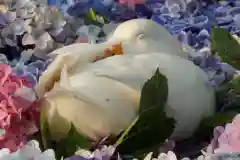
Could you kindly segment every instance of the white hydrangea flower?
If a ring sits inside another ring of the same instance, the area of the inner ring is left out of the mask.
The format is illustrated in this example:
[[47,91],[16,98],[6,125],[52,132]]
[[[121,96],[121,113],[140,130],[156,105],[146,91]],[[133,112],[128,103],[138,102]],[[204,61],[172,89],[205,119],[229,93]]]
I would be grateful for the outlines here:
[[24,147],[13,153],[10,153],[8,149],[1,149],[0,152],[0,159],[3,160],[56,160],[54,151],[50,149],[47,150],[43,152],[42,153],[39,147],[39,143],[37,141],[33,140],[31,141],[29,141]]
[[4,148],[0,150],[0,159],[1,159],[6,156],[10,154],[10,150],[6,148]]
[[[0,53],[0,63],[8,64],[8,60],[6,56],[4,54]],[[4,134],[5,130],[4,129],[0,129],[0,136],[2,136]]]
[[18,17],[24,19],[28,17],[28,14],[26,9],[24,8],[16,8],[16,12]]
[[[200,156],[193,159],[192,160],[218,160],[222,158],[222,159],[227,160],[229,157],[232,160],[239,160],[239,155],[238,153],[234,154],[208,154],[204,152],[202,153],[204,154]],[[146,160],[189,160],[191,159],[187,158],[177,159],[177,157],[174,152],[170,151],[166,153],[160,153],[158,157],[156,158],[154,158],[152,157],[153,153],[151,152],[143,159]]]
[[6,27],[5,25],[5,29],[4,27],[1,33],[2,38],[3,40],[3,44],[6,44],[10,46],[17,46],[16,39],[16,37],[13,33],[12,35],[12,30],[10,26],[8,24]]
[[4,15],[4,17],[7,23],[10,23],[14,21],[17,17],[16,12],[12,11],[7,11]]
[[0,24],[1,26],[5,26],[6,24],[6,22],[4,14],[1,14],[0,17]]
[[22,35],[25,31],[25,27],[24,20],[23,20],[19,18],[17,19],[12,23],[11,23],[10,27],[13,34],[16,35]]
[[[153,156],[152,158],[153,152],[151,152],[143,159],[146,160],[177,160],[177,158],[174,152],[170,151],[166,152],[168,153],[160,153],[158,157],[157,158],[153,158]],[[180,159],[183,160],[191,160],[188,158],[182,158],[184,159]]]

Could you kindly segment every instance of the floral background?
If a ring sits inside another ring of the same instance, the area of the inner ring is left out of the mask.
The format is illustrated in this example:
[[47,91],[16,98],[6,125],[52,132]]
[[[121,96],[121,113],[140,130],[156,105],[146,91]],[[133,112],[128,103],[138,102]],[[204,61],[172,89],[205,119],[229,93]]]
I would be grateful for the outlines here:
[[1,5],[0,26],[1,33],[0,40],[0,145],[0,160],[19,159],[23,160],[64,159],[71,160],[94,159],[102,160],[115,159],[135,159],[133,155],[121,154],[115,144],[116,140],[107,139],[88,150],[81,148],[74,148],[72,141],[78,139],[73,130],[66,141],[59,145],[61,149],[54,147],[43,149],[42,142],[44,138],[40,135],[40,110],[35,92],[33,88],[36,84],[40,75],[52,60],[47,58],[48,53],[63,46],[74,43],[98,43],[104,40],[103,26],[109,23],[116,23],[140,17],[148,18],[162,25],[182,42],[185,47],[190,46],[194,49],[195,54],[189,55],[189,59],[206,72],[209,78],[209,84],[215,88],[217,97],[217,112],[215,116],[204,119],[193,137],[188,140],[177,142],[168,139],[154,151],[135,158],[150,160],[155,158],[160,160],[193,159],[201,160],[227,159],[240,159],[240,115],[238,114],[240,105],[240,56],[239,52],[240,46],[235,42],[240,41],[240,3],[236,0],[220,1],[188,0],[116,0],[79,0],[75,1],[63,0],[38,1],[34,0],[21,0]]

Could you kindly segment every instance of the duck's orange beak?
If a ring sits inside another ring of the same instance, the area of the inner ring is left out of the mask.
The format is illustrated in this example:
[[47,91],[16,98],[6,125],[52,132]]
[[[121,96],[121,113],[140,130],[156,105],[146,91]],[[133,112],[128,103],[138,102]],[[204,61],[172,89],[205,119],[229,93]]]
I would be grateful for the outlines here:
[[123,53],[122,44],[120,43],[112,46],[112,51],[111,49],[112,54],[117,55],[123,55]]
[[111,46],[113,47],[109,49],[110,48],[106,48],[104,51],[104,55],[102,56],[97,56],[94,62],[100,60],[101,60],[108,57],[116,55],[123,55],[123,52],[122,45],[123,44],[119,43]]

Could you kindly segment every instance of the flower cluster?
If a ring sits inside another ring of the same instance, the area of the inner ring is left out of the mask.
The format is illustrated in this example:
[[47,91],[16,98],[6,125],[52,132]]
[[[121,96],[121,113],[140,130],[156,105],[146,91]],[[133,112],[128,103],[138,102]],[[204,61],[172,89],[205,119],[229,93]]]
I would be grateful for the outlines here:
[[71,44],[76,38],[75,31],[70,30],[73,29],[66,24],[66,19],[61,12],[57,9],[38,2],[33,0],[26,1],[26,0],[17,1],[17,3],[6,11],[5,13],[1,13],[0,19],[1,25],[1,46],[0,48],[9,60],[20,58],[20,54],[26,54],[25,50],[29,49],[28,52],[35,57],[42,59],[46,59],[47,54],[53,50],[60,47],[64,46],[66,44]]
[[5,148],[0,150],[0,159],[3,160],[38,160],[56,160],[55,157],[54,151],[50,149],[43,152],[42,153],[39,147],[39,143],[37,141],[33,140],[32,140],[27,143],[27,144],[17,151],[13,153],[10,153],[9,149]]
[[240,132],[240,114],[239,114],[233,119],[232,123],[227,124],[225,127],[220,126],[216,127],[214,131],[213,138],[210,145],[208,147],[207,151],[211,153],[218,153],[223,152],[221,153],[232,152],[240,152],[240,138],[239,140]]
[[225,29],[233,34],[238,34],[240,31],[240,26],[237,25],[239,20],[236,19],[236,15],[238,15],[239,11],[238,7],[232,7],[227,3],[223,5],[219,4],[215,4],[206,5],[197,1],[191,0],[187,2],[179,0],[167,0],[164,2],[160,1],[156,3],[155,1],[151,2],[152,1],[147,2],[148,7],[153,11],[152,21],[153,20],[167,28],[169,32],[176,36],[184,45],[188,45],[193,48],[190,52],[190,59],[197,65],[205,71],[209,77],[210,84],[217,89],[223,82],[233,79],[232,78],[236,73],[236,69],[229,65],[220,61],[219,58],[212,54],[211,51],[210,33],[211,23],[215,22],[215,25]]
[[12,67],[13,72],[12,74],[18,77],[23,77],[27,79],[27,81],[32,85],[30,86],[35,86],[36,83],[41,74],[47,67],[51,60],[44,61],[40,60],[38,60],[28,63],[26,63],[27,59],[28,61],[31,55],[32,57],[32,54],[30,54],[26,51],[24,51],[21,55],[20,59],[18,62],[17,60],[9,61],[5,55],[4,54],[0,54],[0,63],[3,64],[7,64]]
[[[0,159],[24,159],[28,160],[47,159],[55,160],[54,151],[48,150],[42,153],[36,141],[31,141],[26,144],[28,136],[38,131],[37,120],[39,120],[39,110],[32,103],[36,98],[32,88],[37,83],[37,79],[46,68],[49,63],[39,60],[35,61],[32,57],[38,57],[35,59],[46,59],[46,55],[53,50],[62,46],[76,42],[85,43],[96,43],[97,37],[101,31],[101,28],[93,25],[85,25],[81,18],[64,17],[55,7],[51,7],[31,1],[21,1],[0,16],[1,28],[1,48],[9,47],[4,51],[5,55],[0,54],[0,127],[2,132],[0,136],[0,147],[5,149],[0,150]],[[116,22],[133,18],[142,17],[147,17],[153,13],[151,19],[166,27],[172,34],[178,37],[180,41],[194,48],[189,58],[197,65],[205,71],[209,77],[211,85],[217,88],[226,80],[230,80],[238,71],[229,65],[222,62],[210,52],[210,23],[213,22],[218,26],[224,28],[234,34],[240,34],[240,24],[239,19],[240,11],[239,7],[232,7],[226,3],[225,5],[215,4],[207,5],[201,4],[194,0],[186,2],[181,0],[152,1],[134,0],[119,0],[117,5],[114,1],[108,0],[87,2],[88,8],[79,3],[68,10],[71,13],[77,14],[91,8],[108,15],[108,19],[114,19]],[[239,155],[226,155],[221,152],[240,152],[239,139],[239,115],[234,118],[232,123],[226,125],[226,127],[217,127],[214,132],[214,137],[208,148],[208,153],[196,158],[199,160],[213,160],[220,157],[235,157],[239,158]],[[105,146],[98,149],[93,152],[81,150],[77,151],[75,156],[67,158],[67,160],[99,159],[108,160],[113,156],[117,159],[121,159],[121,155],[114,155],[115,148],[111,146],[107,147]],[[177,156],[171,151],[164,153],[160,153],[157,158],[153,158],[153,154],[149,153],[144,160],[158,159],[177,160]],[[10,62],[6,59],[18,59]],[[143,7],[142,3],[146,3],[147,7]],[[189,158],[185,158],[182,160],[189,160]],[[109,10],[112,14],[107,14]],[[19,52],[20,56],[16,56]],[[10,48],[12,53],[9,52]]]
[[145,0],[118,0],[118,3],[126,5],[130,7],[134,8],[136,4],[144,4],[145,2]]
[[31,88],[33,87],[26,76],[21,77],[14,74],[12,68],[6,64],[0,64],[0,88],[1,86],[0,93],[0,128],[3,129],[3,133],[0,137],[0,147],[3,148],[5,147],[10,149],[11,151],[15,151],[19,147],[23,145],[26,141],[28,136],[36,132],[38,129],[36,125],[37,112],[36,108],[31,107],[33,102],[36,100],[35,94]]

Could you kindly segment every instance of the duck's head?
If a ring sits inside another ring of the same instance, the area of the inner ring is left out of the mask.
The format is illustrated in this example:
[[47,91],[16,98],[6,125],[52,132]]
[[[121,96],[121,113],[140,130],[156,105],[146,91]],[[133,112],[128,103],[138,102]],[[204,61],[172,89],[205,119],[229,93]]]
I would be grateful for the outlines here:
[[139,53],[137,54],[143,53],[158,52],[162,52],[170,54],[179,56],[183,58],[187,58],[188,57],[188,53],[183,51],[181,43],[162,26],[151,20],[145,19],[134,19],[125,22],[118,25],[112,25],[109,27],[106,26],[108,34],[109,34],[108,39],[108,41],[120,41],[124,44],[123,45],[124,52],[129,53]]

